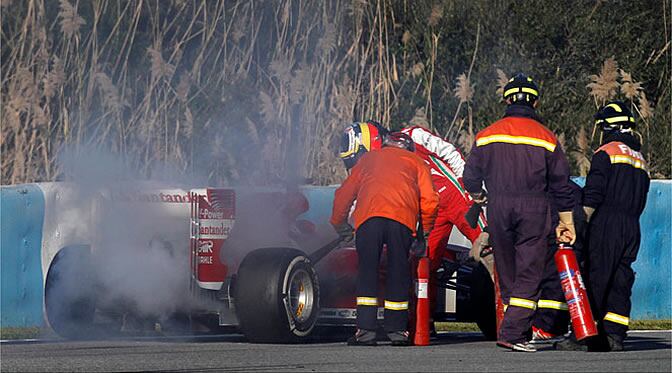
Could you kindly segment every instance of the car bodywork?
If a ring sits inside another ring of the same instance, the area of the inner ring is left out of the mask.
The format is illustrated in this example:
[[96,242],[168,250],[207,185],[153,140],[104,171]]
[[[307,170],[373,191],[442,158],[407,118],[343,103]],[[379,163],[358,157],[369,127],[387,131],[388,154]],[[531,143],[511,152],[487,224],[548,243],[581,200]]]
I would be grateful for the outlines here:
[[[334,239],[336,234],[327,222],[334,188],[320,188],[302,187],[290,188],[157,188],[145,185],[131,185],[93,192],[86,201],[79,200],[78,212],[86,214],[90,229],[75,242],[64,244],[50,258],[45,281],[45,307],[47,318],[57,332],[68,336],[71,325],[64,325],[57,315],[64,312],[46,303],[77,303],[76,315],[95,311],[95,316],[85,317],[87,324],[113,315],[118,320],[113,328],[127,329],[129,318],[151,320],[150,324],[158,325],[176,315],[185,315],[190,321],[201,318],[216,319],[216,326],[240,326],[240,310],[236,310],[235,288],[241,264],[253,253],[261,249],[280,248],[310,255]],[[309,306],[311,312],[317,312],[315,325],[354,325],[356,316],[355,289],[357,258],[353,246],[348,244],[337,247],[313,265],[316,275],[312,280],[305,270],[292,275],[285,296],[291,326],[293,317],[300,321]],[[453,252],[442,269],[444,277],[433,316],[435,320],[474,321],[473,304],[475,295],[470,293],[469,284],[473,266],[463,265],[468,249],[466,238],[454,232],[450,245]],[[81,247],[88,248],[90,256],[82,263]],[[317,298],[305,298],[308,285]],[[88,266],[86,273],[64,275],[66,271],[81,272]],[[296,277],[295,295],[288,296]],[[76,261],[65,259],[77,257]]]

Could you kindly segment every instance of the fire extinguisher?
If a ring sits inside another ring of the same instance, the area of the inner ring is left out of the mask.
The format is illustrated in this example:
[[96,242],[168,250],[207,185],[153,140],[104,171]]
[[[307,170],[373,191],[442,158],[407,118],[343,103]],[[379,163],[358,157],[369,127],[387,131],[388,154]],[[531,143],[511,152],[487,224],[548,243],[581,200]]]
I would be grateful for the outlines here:
[[597,327],[592,314],[586,290],[573,249],[570,247],[560,244],[554,258],[569,311],[573,330],[577,340],[581,340],[598,334]]

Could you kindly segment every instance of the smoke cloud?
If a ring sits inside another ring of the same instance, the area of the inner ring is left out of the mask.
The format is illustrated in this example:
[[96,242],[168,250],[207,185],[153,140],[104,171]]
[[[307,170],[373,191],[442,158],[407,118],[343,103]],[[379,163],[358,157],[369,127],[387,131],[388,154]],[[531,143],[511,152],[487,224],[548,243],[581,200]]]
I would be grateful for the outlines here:
[[[84,152],[63,151],[60,161],[65,178],[80,197],[76,203],[92,206],[91,220],[84,222],[91,236],[91,260],[88,268],[76,268],[84,265],[79,257],[74,264],[61,263],[60,270],[76,271],[80,274],[63,274],[59,280],[69,282],[51,290],[69,293],[50,297],[70,302],[74,293],[95,299],[97,318],[112,317],[120,329],[128,318],[147,320],[146,324],[162,323],[178,315],[185,315],[196,310],[215,310],[220,307],[210,301],[205,302],[193,296],[190,288],[191,274],[189,206],[187,194],[191,188],[204,188],[191,181],[205,179],[201,177],[187,178],[161,171],[171,169],[170,165],[166,165],[153,172],[153,179],[143,180],[138,173],[118,156],[98,150],[88,149]],[[325,223],[297,222],[298,216],[309,208],[308,202],[298,188],[298,175],[291,175],[291,182],[281,186],[257,188],[239,185],[233,187],[236,191],[236,213],[234,226],[222,249],[222,260],[232,275],[247,254],[253,250],[265,247],[295,247],[309,253],[333,239],[335,232]],[[73,257],[64,256],[61,260],[73,260]],[[181,202],[173,196],[184,196]],[[300,159],[301,155],[297,154],[294,159]]]

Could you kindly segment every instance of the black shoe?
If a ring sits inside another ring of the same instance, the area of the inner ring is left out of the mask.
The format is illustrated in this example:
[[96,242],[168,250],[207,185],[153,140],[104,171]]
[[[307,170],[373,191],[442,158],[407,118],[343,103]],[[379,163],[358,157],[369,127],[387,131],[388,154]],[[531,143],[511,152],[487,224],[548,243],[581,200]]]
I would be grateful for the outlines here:
[[410,335],[408,331],[396,331],[394,332],[388,332],[387,334],[392,346],[407,346],[411,345],[410,339]]
[[377,346],[376,337],[376,332],[372,330],[358,329],[355,335],[351,337],[347,340],[347,345],[352,346]]
[[588,352],[588,346],[584,343],[576,341],[574,338],[569,337],[562,341],[556,342],[553,344],[555,350],[568,351],[581,351]]
[[622,340],[617,336],[612,335],[608,335],[607,337],[609,348],[610,351],[617,352],[624,351]]

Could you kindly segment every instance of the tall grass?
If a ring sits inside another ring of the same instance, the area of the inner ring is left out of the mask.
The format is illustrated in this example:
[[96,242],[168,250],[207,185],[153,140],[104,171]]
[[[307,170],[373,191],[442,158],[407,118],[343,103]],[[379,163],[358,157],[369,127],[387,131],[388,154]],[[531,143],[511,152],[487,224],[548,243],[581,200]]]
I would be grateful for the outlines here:
[[[485,72],[479,58],[491,58],[492,46],[480,46],[492,36],[486,32],[491,26],[483,14],[467,28],[469,35],[457,35],[451,30],[459,24],[463,5],[455,3],[379,0],[279,1],[216,0],[172,1],[142,0],[2,0],[2,45],[0,159],[2,184],[67,179],[57,157],[64,148],[85,155],[92,149],[104,149],[118,155],[147,178],[166,166],[174,173],[203,178],[210,184],[271,184],[310,178],[314,184],[339,183],[345,172],[335,153],[338,135],[347,122],[373,118],[394,129],[407,122],[422,123],[469,150],[476,132],[501,113],[482,114],[498,101],[492,94],[505,73],[490,66]],[[654,110],[633,76],[619,70],[615,60],[593,79],[590,89],[598,105],[603,96],[625,95],[642,118],[650,118]],[[565,129],[569,145],[577,151],[577,164],[583,165],[590,151],[577,136],[579,127]],[[456,50],[456,39],[470,49],[464,54],[447,55],[445,50]],[[651,63],[670,52],[659,50],[652,54]],[[645,122],[644,137],[649,136],[649,122]],[[489,2],[474,3],[477,8]]]
[[392,99],[392,74],[398,74],[389,55],[387,42],[390,13],[387,2],[309,1],[260,2],[238,1],[117,1],[103,0],[88,2],[29,0],[3,3],[2,140],[2,183],[51,180],[62,176],[56,156],[64,145],[85,153],[92,147],[104,147],[118,154],[149,177],[157,164],[169,164],[180,172],[205,172],[212,183],[241,182],[274,183],[294,174],[313,176],[318,184],[338,181],[343,171],[334,154],[333,139],[346,122],[369,117],[389,122]]

